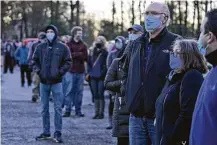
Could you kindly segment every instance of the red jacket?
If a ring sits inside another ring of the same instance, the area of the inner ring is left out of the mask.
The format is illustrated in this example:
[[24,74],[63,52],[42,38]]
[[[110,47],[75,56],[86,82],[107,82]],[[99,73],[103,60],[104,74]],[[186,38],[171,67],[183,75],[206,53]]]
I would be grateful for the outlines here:
[[87,48],[87,46],[83,41],[75,42],[73,38],[71,41],[67,43],[67,45],[69,48],[71,53],[72,59],[72,63],[70,67],[70,70],[69,71],[73,73],[84,73],[85,71],[85,69],[84,62],[87,61],[88,57]]

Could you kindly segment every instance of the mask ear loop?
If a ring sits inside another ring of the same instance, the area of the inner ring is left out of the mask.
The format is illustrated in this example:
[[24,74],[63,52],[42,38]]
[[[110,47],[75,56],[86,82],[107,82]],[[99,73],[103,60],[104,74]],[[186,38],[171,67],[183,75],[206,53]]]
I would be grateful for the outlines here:
[[168,16],[164,13],[163,15],[164,15],[165,22],[162,22],[162,24],[166,24],[168,20]]

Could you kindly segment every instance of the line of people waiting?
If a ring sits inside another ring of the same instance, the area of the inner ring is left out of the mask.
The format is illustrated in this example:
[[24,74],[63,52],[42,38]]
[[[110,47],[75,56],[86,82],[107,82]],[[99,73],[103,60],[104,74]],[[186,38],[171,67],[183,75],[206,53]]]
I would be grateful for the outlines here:
[[[217,90],[216,67],[217,38],[216,31],[217,10],[215,9],[207,13],[202,25],[200,37],[198,41],[191,39],[185,39],[180,36],[169,31],[167,28],[170,18],[170,12],[168,6],[162,3],[154,2],[147,7],[144,14],[145,20],[145,33],[142,26],[138,25],[134,25],[128,29],[129,35],[129,41],[126,43],[124,36],[117,36],[115,39],[115,50],[108,53],[106,46],[106,39],[102,36],[98,36],[88,54],[87,46],[82,40],[82,35],[83,31],[81,27],[74,27],[71,32],[72,36],[69,42],[65,44],[58,41],[58,31],[56,27],[52,25],[48,26],[45,31],[46,40],[36,46],[31,59],[31,64],[34,71],[40,79],[40,94],[42,106],[43,132],[35,139],[46,139],[51,137],[50,130],[49,105],[49,98],[51,91],[54,100],[55,116],[54,122],[55,126],[54,140],[57,142],[62,142],[62,107],[66,107],[63,117],[69,117],[71,114],[71,106],[75,106],[75,115],[79,117],[85,117],[81,110],[83,93],[83,83],[85,78],[88,81],[93,94],[95,110],[94,119],[104,119],[104,114],[105,102],[104,91],[109,90],[110,101],[109,106],[109,125],[108,129],[112,128],[112,135],[117,138],[118,145],[179,145],[183,144],[198,145],[216,145],[217,141],[215,137],[217,134],[216,124],[217,120],[215,111]],[[207,60],[213,67],[204,79],[204,77],[208,70]],[[85,75],[85,62],[87,62],[87,72]]]

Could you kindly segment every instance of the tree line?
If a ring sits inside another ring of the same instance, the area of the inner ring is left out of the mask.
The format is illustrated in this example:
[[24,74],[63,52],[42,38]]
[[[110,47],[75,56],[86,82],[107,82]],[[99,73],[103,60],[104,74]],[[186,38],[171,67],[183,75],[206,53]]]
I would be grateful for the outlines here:
[[[118,35],[128,36],[126,30],[127,26],[132,25],[136,23],[144,25],[144,18],[143,13],[146,6],[146,0],[135,0],[123,1],[125,0],[116,1],[114,0],[112,3],[110,12],[105,12],[111,14],[111,19],[107,19],[103,18],[101,20],[97,20],[95,16],[85,11],[84,3],[78,0],[62,1],[57,0],[55,1],[1,1],[1,33],[2,39],[7,39],[13,35],[13,39],[17,39],[21,40],[28,37],[36,37],[38,32],[43,30],[48,24],[52,24],[56,25],[59,29],[60,35],[64,35],[69,34],[72,27],[78,25],[82,26],[84,30],[84,39],[90,46],[94,38],[95,35],[98,34],[104,35],[108,40],[111,40]],[[166,0],[170,10],[171,16],[171,23],[169,29],[173,32],[181,35],[187,37],[198,37],[200,29],[200,25],[203,17],[206,12],[211,9],[216,8],[217,2],[213,0],[197,1],[172,1]],[[130,19],[129,24],[126,24],[126,19]],[[128,10],[124,7],[128,4]],[[118,21],[117,18],[121,18]]]

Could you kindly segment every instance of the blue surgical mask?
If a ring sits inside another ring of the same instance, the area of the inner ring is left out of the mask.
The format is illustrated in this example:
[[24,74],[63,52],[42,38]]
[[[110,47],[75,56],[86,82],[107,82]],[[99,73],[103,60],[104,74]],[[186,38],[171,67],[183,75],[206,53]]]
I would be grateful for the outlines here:
[[139,36],[140,35],[134,34],[129,34],[129,40],[136,40]]
[[198,47],[200,52],[204,57],[206,54],[206,48],[208,47],[204,48],[200,40],[198,40]]
[[54,40],[55,34],[56,33],[46,33],[46,36],[49,41],[52,42],[53,38]]
[[161,26],[161,22],[160,18],[159,18],[152,16],[147,16],[145,22],[145,28],[147,32],[152,32]]
[[170,54],[170,64],[169,64],[171,69],[174,69],[172,70],[176,69],[180,69],[182,66],[182,61],[180,57],[178,56],[176,57],[172,54]]
[[115,47],[118,49],[121,49],[123,46],[123,44],[119,42],[117,43],[115,43]]

